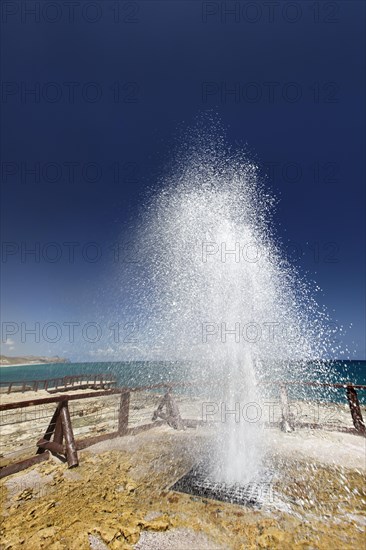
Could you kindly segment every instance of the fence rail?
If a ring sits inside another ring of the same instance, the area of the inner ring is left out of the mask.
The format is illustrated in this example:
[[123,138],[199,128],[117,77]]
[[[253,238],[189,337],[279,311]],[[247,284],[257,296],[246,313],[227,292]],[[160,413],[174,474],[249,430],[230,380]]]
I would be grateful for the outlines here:
[[[34,464],[48,459],[51,452],[65,457],[70,468],[78,465],[78,458],[77,451],[98,442],[117,437],[134,434],[166,423],[173,428],[178,430],[187,427],[210,424],[205,420],[182,419],[176,400],[173,395],[173,389],[188,387],[198,387],[198,383],[163,383],[153,385],[133,387],[117,387],[80,394],[67,394],[44,397],[0,404],[0,411],[5,411],[47,404],[56,404],[56,408],[44,434],[36,443],[37,448],[36,455],[27,459],[7,465],[0,469],[0,478],[20,471]],[[107,433],[81,439],[76,441],[74,435],[69,409],[69,402],[73,401],[114,395],[119,395],[117,430]],[[150,422],[133,427],[129,427],[129,421],[131,414],[131,397],[134,393],[155,390],[164,390],[163,395],[158,397],[159,402],[151,417]],[[366,436],[366,431],[356,390],[366,390],[366,385],[338,384],[311,382],[297,383],[302,385],[323,386],[345,389],[353,423],[354,429],[347,428],[342,430]],[[288,397],[288,388],[297,382],[281,382],[276,382],[280,389],[281,421],[277,423],[283,432],[295,430]],[[304,427],[316,428],[321,426],[314,424],[303,424]],[[272,422],[269,427],[277,425]]]
[[69,389],[86,389],[90,387],[101,387],[105,389],[116,385],[117,383],[116,377],[109,374],[84,374],[82,375],[73,375],[48,379],[23,381],[19,382],[0,382],[0,391],[3,393],[22,392],[31,391],[45,390],[51,393],[61,391],[65,391]]

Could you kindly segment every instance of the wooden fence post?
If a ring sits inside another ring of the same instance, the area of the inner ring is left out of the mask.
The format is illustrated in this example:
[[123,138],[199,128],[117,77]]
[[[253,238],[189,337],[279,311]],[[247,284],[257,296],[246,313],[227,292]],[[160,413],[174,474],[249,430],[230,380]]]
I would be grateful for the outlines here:
[[351,386],[347,386],[346,392],[352,418],[354,426],[357,432],[363,435],[366,435],[366,428],[363,419],[358,398],[357,391]]
[[280,422],[280,427],[282,431],[288,433],[294,430],[294,428],[291,422],[291,418],[288,400],[288,396],[287,389],[286,385],[282,384],[280,386],[280,390],[281,412],[282,418]]
[[164,407],[165,405],[166,407],[166,398],[167,394],[165,394],[159,404],[157,408],[154,412],[152,418],[152,422],[156,421],[159,417],[163,419],[164,420],[166,420],[166,415],[162,412]]
[[179,430],[184,428],[183,422],[180,414],[179,409],[170,391],[169,391],[167,395],[166,403],[168,419],[168,424],[172,426],[175,429]]
[[77,466],[79,464],[75,441],[68,406],[67,400],[62,401],[60,414],[62,425],[63,433],[65,438],[66,448],[66,455],[68,463],[69,468]]
[[[50,441],[51,438],[53,433],[54,433],[58,418],[59,418],[61,407],[61,403],[59,403],[56,408],[56,409],[53,414],[52,418],[49,424],[43,437],[44,442],[45,441]],[[38,447],[37,454],[40,454],[44,452],[44,448]]]
[[121,394],[119,411],[118,422],[118,432],[121,436],[126,432],[128,428],[129,414],[130,396],[130,392],[123,391]]
[[[153,413],[152,422],[160,418],[166,421],[168,425],[174,428],[179,430],[184,428],[184,424],[180,414],[179,409],[171,393],[171,389],[169,388],[157,408]],[[164,405],[166,408],[166,413],[163,413]]]
[[59,415],[56,421],[53,440],[57,443],[62,444],[63,438],[63,428],[61,419],[60,415]]

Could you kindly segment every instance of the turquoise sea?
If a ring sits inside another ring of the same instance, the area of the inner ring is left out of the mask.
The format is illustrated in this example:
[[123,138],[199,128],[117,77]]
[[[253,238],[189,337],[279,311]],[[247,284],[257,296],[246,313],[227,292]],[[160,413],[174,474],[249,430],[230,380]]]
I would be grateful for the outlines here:
[[[28,366],[8,367],[0,369],[0,381],[1,385],[11,382],[19,382],[35,380],[51,379],[64,376],[84,374],[111,374],[117,378],[118,385],[130,387],[152,385],[167,382],[197,381],[197,392],[204,393],[205,382],[201,377],[196,365],[171,362],[150,362],[136,361],[134,362],[104,362],[82,363],[56,363]],[[339,360],[323,365],[321,374],[314,377],[310,376],[308,380],[320,380],[343,383],[349,381],[354,384],[366,385],[366,360]],[[290,386],[290,397],[295,398],[328,399],[339,402],[345,402],[345,390],[341,389],[329,391],[318,387]],[[358,394],[361,403],[366,404],[366,390],[359,390]],[[212,379],[208,379],[207,383],[212,389]],[[296,364],[294,370],[296,374]]]

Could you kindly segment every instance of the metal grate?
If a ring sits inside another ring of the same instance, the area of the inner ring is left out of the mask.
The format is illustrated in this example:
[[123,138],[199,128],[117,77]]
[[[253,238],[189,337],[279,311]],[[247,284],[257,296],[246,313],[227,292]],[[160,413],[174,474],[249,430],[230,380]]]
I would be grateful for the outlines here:
[[258,508],[261,508],[264,504],[268,504],[273,501],[272,486],[272,482],[274,475],[274,471],[266,470],[260,473],[260,477],[254,479],[250,482],[244,485],[234,484],[229,484],[213,480],[208,474],[209,470],[207,463],[203,462],[196,465],[186,474],[175,483],[170,489],[174,491],[182,492],[200,497],[204,497],[216,500]]

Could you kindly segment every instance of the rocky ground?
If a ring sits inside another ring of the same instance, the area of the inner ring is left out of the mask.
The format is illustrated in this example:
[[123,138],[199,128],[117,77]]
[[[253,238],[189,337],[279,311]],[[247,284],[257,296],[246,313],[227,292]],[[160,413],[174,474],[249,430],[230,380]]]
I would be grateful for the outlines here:
[[[342,549],[361,548],[364,542],[364,514],[366,507],[364,450],[364,439],[359,436],[344,434],[349,455],[354,455],[352,467],[348,467],[344,457],[336,464],[336,452],[340,445],[337,434],[326,437],[318,430],[315,435],[309,431],[297,435],[271,431],[277,438],[277,452],[268,454],[267,459],[277,472],[273,488],[275,499],[257,510],[171,491],[169,487],[206,452],[210,439],[209,430],[202,428],[179,431],[163,426],[135,436],[127,436],[97,444],[80,453],[80,467],[71,470],[54,459],[2,480],[1,496],[3,515],[1,534],[3,549],[100,549],[151,550],[156,549],[193,550],[277,548],[312,549]],[[296,449],[300,440],[311,440],[311,455],[298,457]],[[315,448],[323,450],[316,456]]]
[[[54,457],[27,470],[3,479],[0,483],[2,515],[1,537],[2,549],[32,549],[97,550],[102,549],[147,550],[238,550],[264,548],[273,549],[360,549],[364,543],[366,501],[365,478],[366,438],[334,430],[352,426],[349,410],[341,405],[302,404],[296,422],[314,421],[314,414],[326,429],[309,429],[297,427],[293,433],[283,433],[277,428],[267,428],[263,434],[267,444],[265,464],[275,472],[271,488],[271,498],[258,509],[193,496],[171,490],[172,485],[209,451],[215,429],[214,425],[177,431],[167,426],[160,426],[133,436],[126,436],[105,441],[79,452],[80,466],[71,470]],[[7,434],[2,461],[13,459],[12,449],[16,448],[27,455],[49,420],[54,408],[47,406],[42,413],[36,408],[24,409],[2,419]],[[116,428],[119,399],[116,395],[73,402],[72,417],[76,437],[112,431]],[[162,395],[141,393],[131,397],[130,426],[148,422]],[[177,400],[182,416],[186,418],[202,418],[202,402],[178,395]]]

